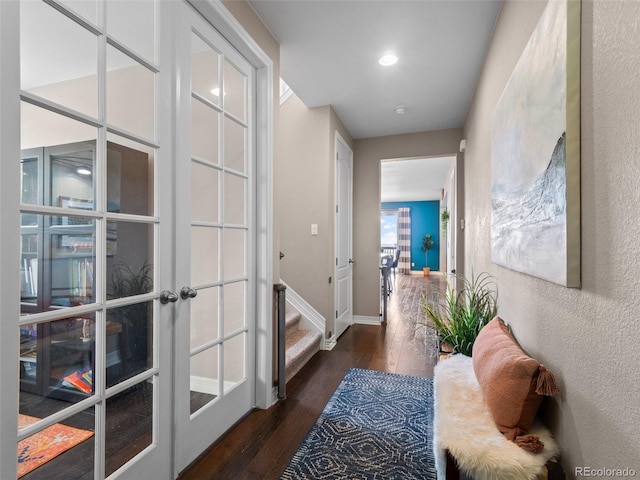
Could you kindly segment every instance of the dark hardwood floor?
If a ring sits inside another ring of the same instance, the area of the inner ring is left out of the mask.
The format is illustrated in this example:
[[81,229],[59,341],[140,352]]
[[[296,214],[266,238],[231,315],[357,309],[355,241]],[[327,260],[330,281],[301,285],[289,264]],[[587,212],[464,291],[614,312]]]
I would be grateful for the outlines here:
[[437,344],[434,332],[424,325],[420,305],[423,293],[427,294],[431,289],[444,287],[443,276],[398,275],[389,300],[387,324],[382,326],[364,325],[353,325],[346,330],[333,350],[319,352],[287,385],[287,398],[267,410],[256,410],[250,413],[180,475],[179,480],[233,479],[278,479],[291,458],[349,368],[354,367],[417,376],[432,377],[437,357]]

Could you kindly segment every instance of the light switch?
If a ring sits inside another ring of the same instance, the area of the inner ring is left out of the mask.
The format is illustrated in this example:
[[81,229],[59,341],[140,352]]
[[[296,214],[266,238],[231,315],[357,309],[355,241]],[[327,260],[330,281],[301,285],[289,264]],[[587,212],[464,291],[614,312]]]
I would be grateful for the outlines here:
[[312,224],[311,227],[311,234],[314,235],[318,235],[318,225],[316,224]]

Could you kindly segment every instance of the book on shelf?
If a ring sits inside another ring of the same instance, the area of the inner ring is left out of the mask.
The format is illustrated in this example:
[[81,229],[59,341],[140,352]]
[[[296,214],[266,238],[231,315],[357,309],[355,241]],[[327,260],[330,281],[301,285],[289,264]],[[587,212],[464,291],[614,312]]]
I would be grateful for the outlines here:
[[72,258],[68,265],[69,273],[69,283],[71,286],[70,294],[78,297],[92,297],[93,293],[93,284],[94,280],[93,275],[93,259],[88,257],[86,258]]
[[38,258],[23,258],[20,271],[21,277],[21,297],[37,297],[37,284],[38,280],[37,275],[37,266]]
[[91,394],[93,390],[92,373],[91,369],[87,366],[86,368],[74,371],[64,377],[62,385],[75,388],[80,391],[89,394]]

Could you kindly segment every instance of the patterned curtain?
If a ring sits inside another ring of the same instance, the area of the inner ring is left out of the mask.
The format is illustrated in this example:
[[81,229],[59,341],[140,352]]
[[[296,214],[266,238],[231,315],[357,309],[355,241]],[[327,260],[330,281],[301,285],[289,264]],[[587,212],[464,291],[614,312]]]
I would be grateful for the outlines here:
[[411,267],[411,229],[410,208],[398,208],[398,246],[400,249],[400,255],[398,265],[398,272],[409,275]]

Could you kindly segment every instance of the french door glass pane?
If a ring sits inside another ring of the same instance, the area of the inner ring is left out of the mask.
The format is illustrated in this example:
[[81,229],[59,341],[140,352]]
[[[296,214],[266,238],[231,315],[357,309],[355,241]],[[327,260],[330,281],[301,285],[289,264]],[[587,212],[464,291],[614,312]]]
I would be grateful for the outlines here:
[[195,355],[190,358],[190,413],[192,414],[216,398],[219,394],[219,363],[218,359],[220,346],[216,345]]
[[220,277],[219,264],[219,235],[220,229],[216,227],[209,227],[191,226],[191,285],[195,287],[205,284],[213,283],[219,281]]
[[224,110],[242,121],[246,120],[247,90],[247,83],[245,75],[238,70],[235,66],[225,59],[223,71],[224,71]]
[[[97,129],[91,126],[22,101],[21,108],[21,149],[27,154],[28,158],[34,158],[35,149],[43,150],[37,155],[45,162],[43,148],[51,148],[63,145],[75,144],[79,142],[84,145],[89,144],[95,145],[97,137]],[[45,183],[41,177],[36,180],[39,189],[45,190]],[[83,163],[87,159],[81,158],[78,163]],[[82,175],[77,173],[77,179]]]
[[208,222],[215,223],[219,223],[219,185],[220,171],[212,166],[203,164],[196,161],[191,161],[191,217],[192,221]]
[[224,278],[227,280],[244,278],[246,274],[246,231],[241,229],[236,229],[226,228],[223,232],[223,249],[224,253],[223,258]]
[[[21,236],[21,261],[20,268],[21,290],[21,313],[24,314],[37,311],[39,302],[39,293],[41,290],[38,279],[38,266],[42,259],[37,258],[42,255],[39,251],[38,233],[23,233]],[[32,221],[37,222],[38,215],[28,215],[22,214],[23,219],[23,223]],[[30,228],[22,227],[23,232],[37,232],[37,228]],[[29,220],[23,218],[27,216]]]
[[242,173],[246,173],[246,136],[247,128],[239,124],[232,119],[225,117],[224,124],[224,164],[226,168],[232,169]]
[[95,220],[79,217],[52,217],[53,222],[60,221],[61,225],[51,225],[50,230],[50,258],[43,258],[43,263],[50,263],[50,269],[47,273],[47,267],[42,270],[43,275],[50,276],[50,302],[45,302],[52,306],[67,307],[89,304],[94,302],[95,276]]
[[[42,189],[40,186],[43,182],[40,170],[40,157],[44,149],[31,149],[34,151],[28,152],[23,152],[21,163],[21,202],[27,204],[33,204],[38,205],[42,204]],[[35,221],[35,216],[23,217],[21,225],[33,225]]]
[[192,33],[191,52],[191,90],[204,98],[219,106],[221,95],[220,89],[219,68],[219,59],[220,55],[205,42],[201,39],[199,35]]
[[[18,476],[23,480],[48,479],[61,478],[60,472],[65,472],[64,477],[78,479],[94,479],[95,408],[91,407],[18,442]],[[62,438],[71,439],[78,442],[75,446],[39,466],[39,458],[31,456],[35,446],[49,443],[54,444]],[[42,418],[54,412],[47,409],[47,405],[33,405],[29,411],[21,411],[19,417],[19,429],[35,423]]]
[[86,20],[95,25],[97,24],[97,0],[56,0],[60,3],[63,4],[66,8],[82,17]]
[[106,458],[105,471],[105,477],[111,474],[147,447],[152,444],[153,420],[153,385],[145,381],[138,384],[123,393],[110,398],[106,402],[106,423],[107,427],[105,449]]
[[97,45],[97,37],[92,33],[44,2],[36,1],[21,2],[21,88],[39,96],[96,118],[98,114]]
[[20,327],[20,377],[21,381],[26,381],[33,384],[37,378],[38,344],[37,346],[38,336],[38,324],[25,324]]
[[224,209],[224,220],[225,224],[241,225],[245,225],[246,221],[246,192],[248,180],[233,174],[225,173],[224,178],[224,190],[225,194]]
[[21,283],[21,315],[28,315],[49,310],[53,307],[69,307],[94,303],[95,275],[95,221],[89,218],[76,216],[36,216],[39,225],[34,227],[23,227],[20,273]]
[[112,299],[126,297],[147,293],[153,291],[153,246],[154,230],[153,225],[143,223],[119,221],[108,221],[107,226],[107,242],[106,246],[107,262],[107,274],[106,278],[107,298]]
[[192,97],[191,102],[191,153],[192,157],[197,157],[216,164],[219,162],[219,154],[218,149],[219,143],[218,134],[220,113],[211,107]]
[[[49,322],[21,326],[21,343],[20,364],[22,381],[28,380],[35,384],[39,375],[43,375],[44,390],[38,391],[23,387],[20,392],[20,413],[43,416],[58,412],[94,394],[95,384],[98,380],[95,375],[95,361],[96,323],[94,314],[83,314]],[[44,349],[47,355],[38,355],[38,349]],[[112,364],[117,367],[121,362],[119,358]]]
[[144,145],[113,134],[107,134],[107,211],[140,215],[153,215],[154,207],[154,181],[155,159],[157,155],[156,149]]
[[247,333],[242,333],[227,340],[224,345],[224,390],[226,394],[235,385],[246,378],[246,367],[245,363],[246,353],[246,343]]
[[246,301],[246,282],[242,281],[224,285],[223,290],[223,312],[224,323],[223,333],[225,337],[230,334],[246,327],[245,317],[246,313],[245,307]]
[[80,142],[65,146],[50,147],[45,149],[45,165],[50,162],[49,170],[51,174],[50,205],[85,210],[95,210],[94,197],[94,177],[96,152],[95,151],[95,143]]
[[154,45],[155,39],[155,2],[147,0],[143,1],[120,1],[106,1],[106,16],[107,34],[129,48],[134,52],[150,63],[154,63],[155,53]]
[[195,349],[205,344],[216,340],[219,335],[219,295],[220,287],[210,287],[198,290],[198,294],[196,298],[191,299],[191,317],[190,340],[190,348]]
[[[112,125],[149,140],[155,140],[155,74],[145,66],[108,44],[107,49],[106,100],[107,122]],[[132,5],[134,2],[126,2],[126,5]],[[142,4],[151,2],[135,2]]]
[[151,368],[153,364],[153,307],[152,302],[141,302],[107,310],[107,356],[106,360],[107,370],[107,386],[109,387]]

